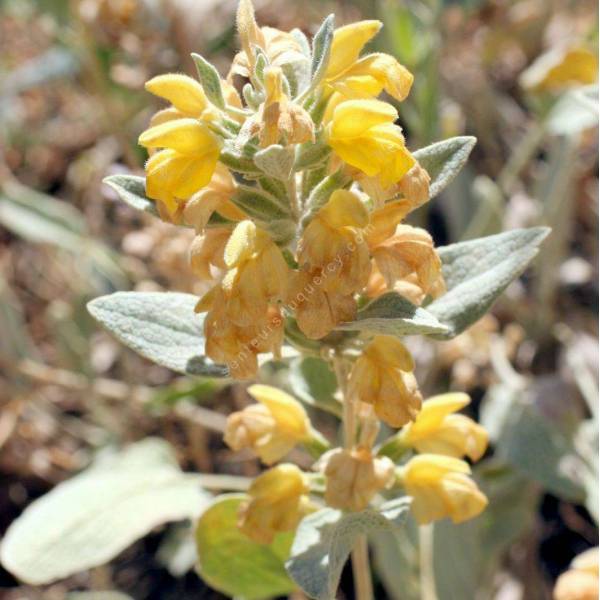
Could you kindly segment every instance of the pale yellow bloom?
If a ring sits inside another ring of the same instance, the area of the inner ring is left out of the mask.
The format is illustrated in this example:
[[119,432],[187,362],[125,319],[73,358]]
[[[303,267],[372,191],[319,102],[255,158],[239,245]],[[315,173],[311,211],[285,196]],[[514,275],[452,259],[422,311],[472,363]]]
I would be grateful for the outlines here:
[[270,465],[284,457],[295,445],[309,438],[311,430],[311,425],[305,410],[300,403],[288,394],[276,388],[270,386],[257,384],[249,387],[248,391],[259,403],[232,414],[228,417],[224,440],[232,449],[237,451],[246,448],[252,448],[265,464]]
[[554,589],[553,596],[554,600],[597,600],[599,595],[599,571],[598,548],[592,548],[577,556],[572,562],[570,568],[558,578]]
[[557,91],[570,86],[589,84],[594,83],[598,78],[598,54],[581,47],[569,47],[553,49],[537,58],[521,76],[521,83],[524,87],[540,91]]
[[196,119],[183,118],[175,120],[170,120],[150,128],[141,134],[138,143],[148,148],[164,148],[151,156],[146,164],[146,193],[148,197],[163,202],[170,214],[174,214],[181,203],[186,201],[195,193],[209,183],[215,170],[220,152],[220,141],[205,125]]
[[488,445],[488,436],[486,430],[480,425],[466,416],[454,413],[468,405],[470,401],[469,395],[462,393],[448,393],[429,398],[423,402],[422,408],[414,422],[406,425],[399,435],[400,443],[414,448],[421,453],[440,454],[460,458],[467,456],[473,461],[478,461],[483,455]]
[[346,99],[375,97],[383,90],[400,102],[407,97],[413,82],[413,75],[392,56],[380,53],[369,54],[360,58],[360,54],[364,47],[378,32],[382,26],[381,22],[374,20],[353,23],[335,30],[332,43],[330,59],[324,80],[325,88]]
[[326,478],[325,500],[328,506],[344,510],[355,511],[364,510],[377,493],[393,484],[394,478],[394,463],[386,457],[374,457],[369,449],[362,447],[352,450],[339,448],[331,452],[327,457],[324,471]]
[[271,543],[276,533],[294,530],[302,518],[312,510],[312,506],[308,497],[309,488],[307,476],[296,466],[291,464],[282,464],[265,472],[255,479],[248,490],[249,500],[240,506],[238,526],[243,533],[252,539],[260,543]]
[[399,115],[395,108],[387,103],[376,100],[350,100],[338,104],[333,111],[331,120],[326,129],[326,136],[328,143],[334,151],[343,161],[356,168],[369,177],[377,177],[384,188],[393,185],[402,179],[415,164],[415,160],[407,149],[401,128],[394,124]]
[[306,228],[298,244],[297,259],[300,266],[309,271],[320,271],[323,279],[322,287],[324,291],[345,295],[360,291],[367,283],[370,270],[369,251],[361,231],[368,223],[368,212],[356,194],[345,190],[335,190],[325,205],[320,209]]
[[431,454],[420,454],[410,459],[398,472],[399,479],[408,494],[412,499],[411,509],[418,523],[425,524],[448,517],[455,523],[460,523],[478,516],[488,504],[488,500],[469,476],[471,472],[469,465],[465,462],[456,458]]
[[349,379],[349,394],[356,397],[361,401],[373,405],[377,416],[392,427],[400,427],[415,419],[421,406],[422,398],[415,378],[413,374],[414,362],[409,352],[398,339],[390,336],[378,335],[368,344],[354,364]]
[[192,196],[183,209],[183,219],[186,224],[194,227],[197,233],[201,233],[209,222],[210,218],[215,211],[225,218],[234,221],[239,221],[246,218],[245,213],[234,204],[230,199],[235,192],[237,187],[234,179],[229,170],[219,162],[210,181],[202,190]]
[[291,278],[289,292],[286,304],[295,314],[298,326],[303,333],[310,339],[321,339],[331,332],[339,323],[354,320],[357,308],[355,299],[352,294],[341,294],[335,291],[329,292],[324,288],[325,277],[321,270],[311,272],[307,271],[298,271],[293,273]]
[[424,295],[443,292],[441,261],[434,247],[432,239],[428,232],[423,229],[405,225],[398,225],[393,235],[384,241],[373,244],[373,238],[370,239],[371,254],[386,282],[389,289],[393,289],[396,282],[413,275]]
[[226,228],[216,228],[207,230],[204,234],[196,236],[192,242],[189,252],[190,265],[193,272],[200,280],[210,280],[217,279],[219,273],[223,273],[226,269],[224,258],[225,247],[231,234],[230,230]]

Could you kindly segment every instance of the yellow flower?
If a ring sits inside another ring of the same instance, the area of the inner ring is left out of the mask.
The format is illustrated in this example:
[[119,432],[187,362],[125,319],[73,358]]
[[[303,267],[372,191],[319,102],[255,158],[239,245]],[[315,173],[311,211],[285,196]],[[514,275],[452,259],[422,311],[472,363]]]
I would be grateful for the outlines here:
[[467,463],[456,458],[431,454],[421,454],[410,459],[398,472],[399,479],[409,496],[413,498],[411,509],[418,523],[425,524],[448,517],[455,523],[460,523],[478,516],[488,504],[488,500],[469,476],[471,471]]
[[488,435],[484,428],[471,419],[463,415],[452,414],[470,404],[469,395],[462,393],[448,393],[429,398],[423,402],[422,408],[414,422],[405,426],[399,435],[400,443],[413,447],[420,453],[440,454],[460,458],[467,455],[473,461],[479,460],[486,450],[488,442]]
[[151,156],[146,164],[146,196],[164,203],[170,214],[175,214],[180,204],[186,201],[195,193],[209,183],[215,170],[220,152],[220,141],[202,122],[191,118],[173,119],[150,128],[141,134],[138,143],[147,148],[164,148]]
[[367,283],[370,270],[369,254],[368,247],[360,231],[368,224],[368,213],[362,202],[354,193],[344,190],[335,190],[325,205],[320,209],[306,228],[298,244],[297,259],[300,266],[308,271],[321,271],[323,290],[345,295],[360,291]]
[[521,76],[521,84],[526,88],[538,91],[557,91],[570,86],[594,83],[598,78],[598,60],[597,53],[593,53],[584,48],[578,47],[554,49],[538,57],[534,62]]
[[200,118],[205,109],[208,107],[208,101],[200,83],[187,75],[170,73],[157,76],[146,82],[145,89],[151,93],[164,99],[169,101],[180,117],[189,117]]
[[303,108],[289,100],[283,89],[283,73],[280,67],[274,66],[268,66],[264,71],[265,100],[261,105],[256,117],[248,120],[245,127],[251,137],[258,135],[260,146],[265,147],[281,141],[285,144],[297,144],[314,140],[314,124],[310,116]]
[[325,499],[328,506],[344,510],[357,511],[364,510],[378,492],[392,485],[394,480],[394,463],[386,457],[374,457],[369,449],[363,447],[351,450],[339,448],[328,454],[324,471],[326,479]]
[[249,387],[248,391],[259,403],[232,414],[228,417],[224,440],[232,449],[237,451],[246,448],[252,448],[265,464],[270,465],[281,459],[297,444],[310,437],[311,426],[307,415],[301,404],[291,396],[280,390],[269,386],[257,384]]
[[352,294],[341,294],[335,291],[329,292],[324,289],[325,278],[320,270],[311,272],[307,271],[294,272],[291,277],[289,294],[286,303],[289,309],[295,312],[298,327],[309,339],[321,339],[331,332],[339,323],[354,320],[357,308],[355,299]]
[[375,97],[383,90],[400,102],[406,98],[412,85],[413,77],[411,73],[390,55],[379,53],[369,54],[361,58],[359,56],[364,47],[378,32],[382,25],[380,21],[368,20],[355,23],[336,29],[334,33],[330,57],[324,80],[325,88],[345,98],[358,98]]
[[354,364],[349,379],[349,394],[356,397],[361,401],[373,405],[377,416],[392,427],[400,427],[415,419],[421,406],[422,398],[415,378],[413,374],[414,362],[409,352],[399,340],[391,336],[377,335],[364,349],[361,355]]
[[211,280],[219,278],[218,274],[224,272],[226,268],[224,260],[224,250],[231,233],[230,229],[224,228],[216,228],[207,230],[204,234],[196,236],[192,242],[189,252],[190,265],[193,272],[200,280]]
[[248,490],[249,500],[240,506],[238,526],[243,533],[252,539],[260,543],[271,543],[276,533],[294,530],[302,518],[312,510],[312,506],[308,497],[309,488],[307,476],[296,466],[291,464],[282,464],[265,472],[255,479]]
[[577,556],[572,562],[570,568],[558,578],[554,589],[553,596],[554,600],[597,600],[599,593],[599,571],[598,548],[592,548]]
[[239,221],[246,218],[245,213],[229,200],[236,190],[236,182],[228,169],[219,162],[209,183],[201,190],[192,196],[183,209],[183,219],[186,224],[194,227],[197,233],[201,233],[207,225],[212,214],[216,211],[222,216],[233,221]]
[[376,229],[374,236],[369,238],[372,256],[389,289],[393,289],[396,282],[413,275],[418,286],[422,291],[424,296],[433,292],[440,293],[443,289],[442,283],[441,261],[434,247],[432,238],[426,230],[406,225],[398,225],[393,236],[379,243]]
[[394,124],[398,116],[396,109],[387,103],[376,100],[348,100],[337,105],[333,111],[331,121],[325,130],[328,143],[334,151],[343,161],[356,168],[369,177],[377,177],[384,188],[389,187],[402,179],[410,170],[416,162],[406,147],[401,128]]

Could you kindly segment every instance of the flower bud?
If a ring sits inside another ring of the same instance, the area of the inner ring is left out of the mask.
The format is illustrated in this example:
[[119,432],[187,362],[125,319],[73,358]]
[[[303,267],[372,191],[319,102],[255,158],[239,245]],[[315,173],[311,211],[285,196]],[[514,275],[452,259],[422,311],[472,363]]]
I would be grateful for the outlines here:
[[558,579],[555,586],[553,596],[554,600],[597,600],[599,593],[599,571],[598,548],[592,548],[577,556],[572,562],[569,570],[562,574]]
[[271,543],[276,533],[294,530],[302,518],[311,511],[312,507],[308,496],[309,488],[307,476],[296,466],[291,464],[282,464],[265,472],[255,479],[248,490],[249,500],[241,505],[239,515],[238,526],[243,533],[255,541],[262,543]]
[[361,355],[354,364],[349,379],[349,394],[368,404],[373,404],[378,417],[393,427],[400,427],[415,418],[421,406],[422,398],[415,378],[413,374],[414,362],[410,354],[403,344],[394,337],[380,335],[373,338],[372,342],[365,347]]
[[329,506],[343,510],[356,511],[364,510],[379,491],[391,486],[394,480],[394,463],[386,457],[374,457],[369,449],[362,447],[353,450],[339,448],[328,454],[324,471],[326,478],[325,500]]
[[469,476],[471,471],[468,463],[455,458],[431,454],[422,454],[412,458],[398,470],[398,478],[409,496],[413,498],[411,509],[418,523],[425,524],[448,517],[456,524],[478,516],[488,504],[488,500]]
[[237,451],[246,448],[252,448],[265,464],[270,465],[281,459],[297,444],[310,437],[311,425],[303,406],[291,396],[280,390],[266,385],[253,385],[248,388],[249,394],[255,398],[260,404],[250,406],[241,411],[233,413],[228,417],[224,440],[232,449]]
[[479,460],[487,448],[488,438],[486,430],[480,425],[468,417],[458,414],[452,414],[470,404],[470,399],[468,395],[463,393],[447,393],[427,399],[423,403],[422,408],[414,422],[406,425],[398,436],[400,443],[416,448],[417,452],[439,454],[459,458],[467,456],[474,461]]

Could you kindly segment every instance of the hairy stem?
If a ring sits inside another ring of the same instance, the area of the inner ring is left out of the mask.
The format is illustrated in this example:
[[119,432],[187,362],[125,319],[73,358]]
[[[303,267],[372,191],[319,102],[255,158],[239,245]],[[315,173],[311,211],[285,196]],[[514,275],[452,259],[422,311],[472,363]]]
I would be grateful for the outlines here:
[[[371,574],[368,553],[368,545],[366,536],[362,535],[357,538],[356,544],[351,555],[356,600],[373,600],[373,592]],[[338,384],[342,393],[343,407],[344,444],[345,448],[350,449],[355,445],[357,403],[347,395],[347,380],[348,376],[342,356],[336,355],[333,362]]]
[[437,600],[437,595],[435,583],[435,579],[433,561],[433,539],[434,533],[433,524],[419,526],[419,546],[420,568],[420,578],[421,596],[422,600]]
[[356,600],[374,600],[368,553],[368,545],[366,535],[362,534],[357,540],[351,556],[355,590],[355,596]]

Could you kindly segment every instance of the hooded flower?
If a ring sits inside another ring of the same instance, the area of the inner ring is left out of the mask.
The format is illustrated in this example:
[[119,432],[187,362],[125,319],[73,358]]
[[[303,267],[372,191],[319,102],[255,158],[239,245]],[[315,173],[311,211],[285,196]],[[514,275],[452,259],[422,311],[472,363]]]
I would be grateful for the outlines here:
[[308,497],[309,488],[307,476],[296,466],[292,464],[282,464],[265,472],[254,480],[248,491],[249,500],[240,506],[238,526],[243,533],[255,541],[261,543],[271,543],[276,533],[294,530],[302,518],[312,510],[312,506]]
[[248,388],[248,393],[260,403],[252,405],[241,411],[231,414],[227,420],[227,424],[224,440],[234,450],[238,451],[244,448],[252,448],[265,464],[270,465],[281,459],[297,444],[309,438],[311,429],[310,421],[302,405],[290,395],[278,389],[264,385],[253,385]]
[[289,293],[286,305],[295,312],[298,327],[309,339],[321,339],[331,332],[340,322],[355,320],[356,312],[356,302],[352,294],[341,294],[335,291],[329,292],[325,290],[325,277],[321,270],[311,272],[307,271],[297,271],[292,274]]
[[369,449],[361,447],[353,450],[339,448],[328,454],[324,471],[326,478],[325,500],[328,506],[344,510],[359,511],[366,509],[375,494],[386,488],[391,486],[394,480],[394,463],[386,457],[374,457]]
[[309,114],[300,106],[291,101],[284,92],[283,83],[283,73],[280,67],[270,66],[264,69],[264,78],[265,98],[255,118],[251,118],[246,122],[245,129],[249,137],[258,135],[260,147],[267,147],[281,141],[285,144],[297,144],[315,140],[314,124]]
[[398,114],[395,108],[389,104],[378,100],[349,100],[340,103],[333,109],[331,120],[326,129],[326,136],[328,143],[340,159],[370,177],[377,177],[383,188],[387,188],[400,181],[410,170],[417,163],[406,147],[401,128],[395,124]]
[[214,212],[218,212],[221,216],[232,221],[239,221],[247,218],[244,212],[235,205],[231,200],[237,186],[233,177],[228,169],[223,165],[218,163],[210,181],[202,190],[192,196],[183,209],[183,219],[186,224],[194,227],[197,233],[202,233]]
[[189,253],[190,259],[190,265],[195,275],[201,280],[209,280],[220,279],[219,275],[224,273],[226,269],[226,265],[224,259],[224,254],[225,248],[231,234],[231,230],[224,228],[214,228],[207,230],[203,235],[197,235],[192,242]]
[[368,20],[349,24],[334,31],[330,57],[324,80],[325,89],[348,99],[376,97],[384,90],[399,102],[407,97],[413,82],[413,75],[392,56],[380,53],[374,53],[359,57],[364,47],[380,30],[382,23],[375,20]]
[[277,303],[285,298],[288,284],[289,270],[280,250],[265,231],[259,229],[252,221],[246,220],[239,223],[234,230],[225,248],[224,261],[228,270],[221,284],[222,294],[221,299],[225,304],[224,309],[228,317],[234,324],[244,327],[250,326],[263,319],[270,303]]
[[441,261],[434,247],[432,238],[426,230],[406,225],[398,225],[393,235],[383,241],[377,241],[375,236],[369,238],[371,253],[379,271],[385,280],[389,289],[394,289],[396,282],[411,277],[425,296],[428,294],[435,295],[440,293],[444,290],[441,267]]
[[407,424],[399,434],[399,439],[403,445],[413,447],[420,453],[440,454],[460,458],[467,456],[473,461],[479,460],[483,455],[487,447],[488,435],[484,428],[468,417],[455,413],[469,404],[470,400],[469,395],[462,393],[449,393],[429,398],[423,402],[422,408],[413,423]]
[[174,119],[151,127],[140,135],[139,142],[144,147],[154,149],[163,149],[153,154],[146,163],[146,194],[151,198],[163,203],[170,215],[175,215],[182,204],[202,188],[209,183],[215,170],[220,152],[221,143],[218,137],[201,121],[191,118]]
[[298,244],[297,261],[302,268],[309,271],[321,271],[323,281],[322,286],[324,291],[345,295],[360,291],[367,283],[370,270],[369,254],[368,247],[362,235],[362,229],[368,225],[368,212],[356,194],[345,190],[335,190],[328,201],[316,214],[305,230]]
[[418,523],[425,524],[448,517],[455,523],[460,523],[478,516],[488,504],[488,500],[469,476],[471,471],[468,463],[455,458],[430,454],[421,454],[412,458],[398,470],[398,476],[408,495],[413,498],[411,509]]
[[415,419],[421,405],[422,398],[415,378],[413,374],[414,362],[409,352],[398,339],[390,336],[378,335],[368,344],[354,364],[349,379],[349,394],[356,397],[361,401],[373,405],[377,416],[392,427],[400,427]]

